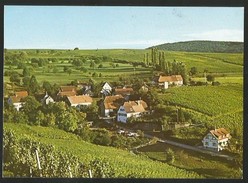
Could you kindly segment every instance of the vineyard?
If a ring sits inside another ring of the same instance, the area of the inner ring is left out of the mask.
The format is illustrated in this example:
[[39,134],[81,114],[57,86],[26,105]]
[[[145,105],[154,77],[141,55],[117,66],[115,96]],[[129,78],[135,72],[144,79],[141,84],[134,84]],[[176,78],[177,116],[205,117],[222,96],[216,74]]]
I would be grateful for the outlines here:
[[[56,129],[45,127],[30,126],[21,124],[13,124],[9,123],[4,125],[4,155],[3,159],[4,163],[4,176],[27,177],[80,177],[87,178],[92,176],[94,178],[122,178],[174,178],[201,178],[198,174],[181,169],[176,168],[167,164],[153,161],[143,156],[136,155],[126,151],[114,148],[95,145],[82,141],[75,135]],[[37,157],[38,157],[40,164],[37,163]]]
[[225,85],[216,87],[214,86],[183,87],[177,88],[171,88],[167,90],[165,94],[161,96],[164,102],[168,102],[172,104],[178,105],[192,109],[210,116],[218,115],[227,113],[231,111],[240,111],[243,107],[243,90],[242,85]]
[[164,95],[161,94],[160,96],[164,103],[168,103],[185,108],[185,111],[189,111],[192,115],[192,119],[195,119],[195,121],[207,123],[210,126],[214,126],[219,127],[223,126],[229,129],[233,129],[235,128],[241,132],[243,128],[243,88],[241,84],[228,84],[230,85],[212,86],[183,87],[177,88],[171,88],[166,91]]

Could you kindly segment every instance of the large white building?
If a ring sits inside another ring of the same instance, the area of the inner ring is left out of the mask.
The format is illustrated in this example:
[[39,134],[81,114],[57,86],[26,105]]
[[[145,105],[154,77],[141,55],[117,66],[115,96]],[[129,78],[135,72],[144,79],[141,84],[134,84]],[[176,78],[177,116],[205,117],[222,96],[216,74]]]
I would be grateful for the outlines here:
[[125,123],[127,122],[128,118],[133,117],[140,117],[147,112],[146,110],[148,106],[147,105],[143,100],[139,100],[137,101],[132,101],[126,102],[121,106],[120,107],[117,114],[117,121]]
[[208,134],[202,139],[203,147],[211,149],[218,151],[223,150],[228,144],[228,142],[231,137],[230,133],[228,132],[223,128],[219,128],[219,129],[210,130]]

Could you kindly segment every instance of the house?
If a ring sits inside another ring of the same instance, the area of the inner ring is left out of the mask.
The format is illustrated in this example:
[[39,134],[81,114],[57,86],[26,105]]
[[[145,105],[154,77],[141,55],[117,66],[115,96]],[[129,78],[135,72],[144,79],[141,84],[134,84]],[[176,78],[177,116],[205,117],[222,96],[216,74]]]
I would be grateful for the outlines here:
[[8,100],[8,104],[11,105],[13,105],[16,110],[19,111],[21,107],[22,109],[23,105],[25,102],[24,102],[22,97],[16,96],[10,96]]
[[10,96],[8,100],[8,104],[11,105],[13,105],[16,110],[19,111],[20,109],[21,108],[22,108],[24,103],[26,103],[22,100],[28,96],[28,92],[26,91],[18,91],[17,93],[16,91],[14,96]]
[[106,96],[102,103],[101,104],[101,112],[103,116],[108,117],[112,114],[111,113],[117,112],[117,111],[122,104],[123,104],[125,100],[123,96],[119,95],[114,95],[116,96]]
[[54,99],[46,93],[46,94],[41,101],[43,105],[44,104],[47,105],[51,102],[52,103],[54,103]]
[[74,86],[60,86],[60,89],[57,95],[58,97],[62,97],[75,96],[76,94],[76,87]]
[[126,102],[121,106],[120,107],[118,111],[117,117],[117,121],[126,123],[128,118],[133,117],[138,117],[142,116],[142,115],[147,113],[146,109],[148,108],[147,103],[142,100],[138,100],[136,101],[130,101]]
[[113,92],[114,95],[121,95],[127,100],[129,100],[129,96],[134,93],[134,92],[133,88],[129,87],[125,87],[121,88],[115,88]]
[[80,95],[78,96],[67,96],[68,101],[70,106],[74,107],[87,106],[91,105],[93,101],[93,100],[90,96],[84,95]]
[[203,147],[211,149],[218,151],[223,150],[228,144],[229,139],[231,139],[231,135],[230,134],[227,130],[223,128],[219,128],[219,129],[210,130],[204,137],[202,141],[203,145]]
[[157,80],[158,85],[161,86],[166,89],[171,85],[182,86],[183,84],[183,79],[181,75],[177,75],[165,76],[160,75]]
[[112,91],[112,88],[109,83],[105,82],[102,87],[101,94],[105,95],[103,96],[107,96],[111,95]]

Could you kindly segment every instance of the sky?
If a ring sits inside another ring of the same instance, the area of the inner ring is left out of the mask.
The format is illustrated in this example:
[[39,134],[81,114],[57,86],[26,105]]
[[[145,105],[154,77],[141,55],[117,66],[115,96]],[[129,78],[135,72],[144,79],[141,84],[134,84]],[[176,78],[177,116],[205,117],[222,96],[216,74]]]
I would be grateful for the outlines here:
[[159,44],[195,40],[232,41],[243,41],[244,37],[244,8],[240,7],[127,7],[109,7],[103,6],[99,7],[89,6],[4,6],[4,48],[13,49],[74,49],[76,46],[80,49],[104,49],[123,48],[142,49]]

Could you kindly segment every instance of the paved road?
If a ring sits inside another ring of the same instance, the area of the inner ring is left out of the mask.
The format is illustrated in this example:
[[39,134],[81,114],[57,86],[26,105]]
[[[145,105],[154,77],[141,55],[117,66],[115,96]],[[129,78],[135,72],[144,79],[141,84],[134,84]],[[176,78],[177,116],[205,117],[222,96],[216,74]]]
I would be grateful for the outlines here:
[[[187,149],[203,153],[208,154],[214,156],[225,158],[231,160],[232,160],[234,159],[235,158],[227,155],[221,154],[218,152],[216,152],[202,148],[198,147],[191,146],[189,145],[183,144],[169,140],[158,139],[158,142],[165,143],[179,147],[186,149]],[[153,138],[154,136],[146,134],[145,133],[145,137],[149,138]]]
[[[174,141],[162,139],[158,138],[158,142],[164,143],[179,147],[186,149],[195,151],[211,155],[211,156],[215,156],[225,158],[229,160],[233,160],[235,158],[228,155],[221,154],[220,152],[217,152],[206,149],[202,147],[203,148],[188,145],[179,143]],[[120,127],[117,125],[118,128],[121,128],[125,130],[126,131],[133,132],[133,130],[122,127]],[[153,138],[156,137],[148,134],[144,134],[145,137],[149,138]],[[146,145],[141,145],[141,146],[145,146]],[[138,149],[136,146],[135,149]],[[149,144],[145,144],[147,145]]]

